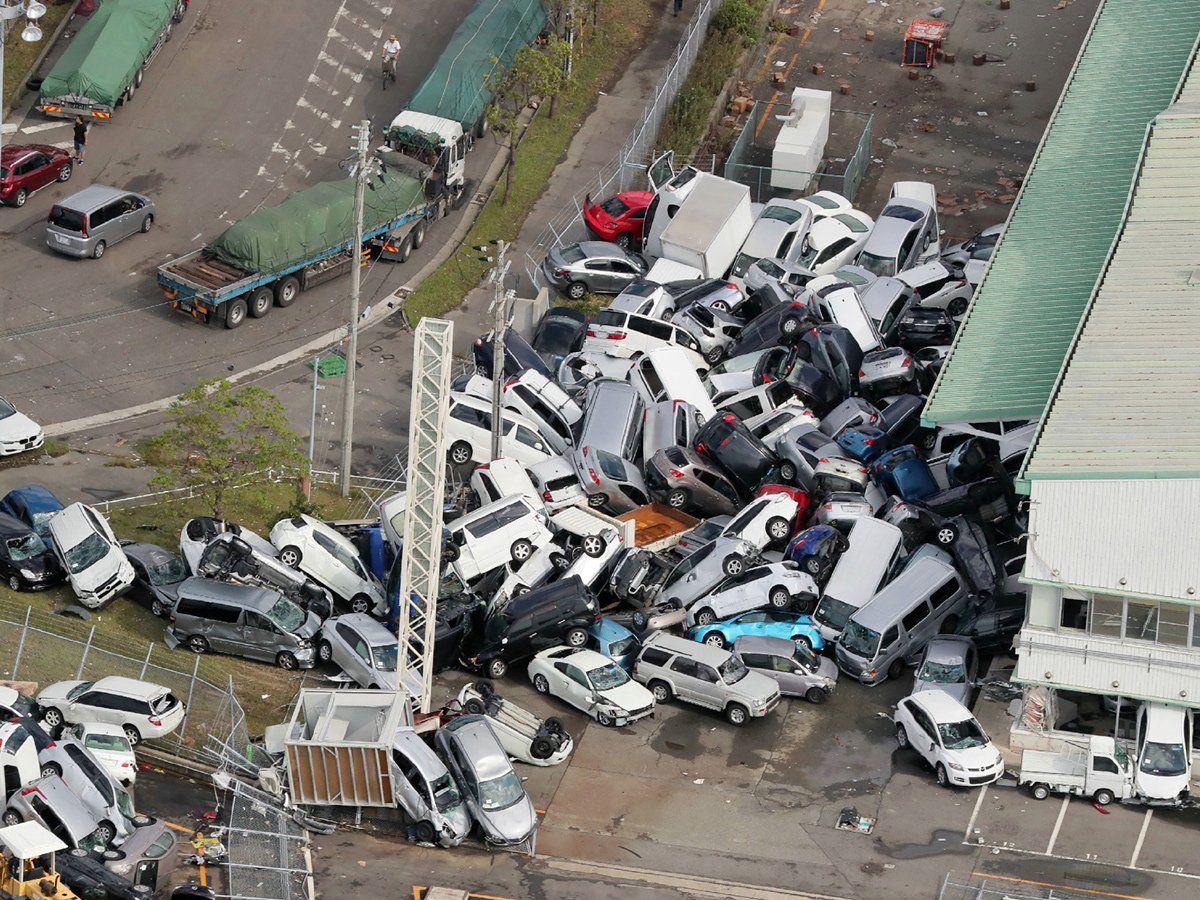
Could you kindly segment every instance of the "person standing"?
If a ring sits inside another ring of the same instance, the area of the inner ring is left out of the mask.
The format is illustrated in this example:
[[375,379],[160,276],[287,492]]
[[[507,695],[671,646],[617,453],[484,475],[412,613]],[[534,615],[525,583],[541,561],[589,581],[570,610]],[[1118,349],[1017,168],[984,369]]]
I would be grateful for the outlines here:
[[78,166],[83,164],[86,151],[87,137],[89,126],[78,114],[75,118],[74,129],[74,151],[75,161]]

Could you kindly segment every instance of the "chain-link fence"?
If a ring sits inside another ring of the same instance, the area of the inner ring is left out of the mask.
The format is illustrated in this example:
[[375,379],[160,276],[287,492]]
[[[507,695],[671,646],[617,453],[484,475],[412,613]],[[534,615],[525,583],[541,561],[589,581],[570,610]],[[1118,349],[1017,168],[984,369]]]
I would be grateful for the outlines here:
[[307,833],[278,799],[238,781],[231,784],[228,805],[228,824],[225,831],[227,886],[227,893],[218,895],[233,900],[310,900],[315,896]]
[[557,213],[553,215],[526,254],[526,271],[532,283],[539,287],[543,282],[539,267],[541,261],[551,248],[587,238],[581,214],[586,195],[599,198],[630,189],[644,177],[645,169],[654,157],[653,148],[664,116],[690,71],[706,34],[708,23],[723,0],[704,0],[680,40],[667,71],[659,83],[642,116],[625,143],[609,163],[600,167],[590,181]]
[[182,758],[208,764],[216,762],[210,739],[244,752],[249,743],[245,713],[234,694],[231,677],[220,678],[203,668],[198,655],[179,667],[162,659],[171,653],[160,644],[148,643],[143,652],[137,641],[122,640],[119,644],[97,633],[95,626],[81,625],[73,637],[69,620],[11,601],[0,601],[0,671],[9,680],[37,682],[42,687],[61,680],[91,680],[114,675],[149,681],[166,687],[186,705],[185,717],[179,728],[167,736],[148,740],[148,744]]
[[982,873],[965,874],[950,872],[945,877],[937,900],[1082,900],[1096,893],[1089,891],[1079,892],[1066,888],[1005,875],[990,875]]
[[853,200],[869,163],[873,117],[869,114],[848,110],[835,110],[831,113],[829,138],[826,145],[824,161],[817,171],[792,170],[773,166],[773,151],[782,122],[775,116],[787,113],[786,107],[775,102],[758,100],[750,112],[725,163],[723,176],[746,185],[751,189],[752,201],[764,203],[773,198],[818,190],[831,190]]

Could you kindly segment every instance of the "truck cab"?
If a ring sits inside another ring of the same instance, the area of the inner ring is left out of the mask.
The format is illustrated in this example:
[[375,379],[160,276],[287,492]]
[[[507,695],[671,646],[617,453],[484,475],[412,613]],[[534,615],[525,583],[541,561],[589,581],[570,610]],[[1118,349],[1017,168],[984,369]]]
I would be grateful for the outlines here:
[[465,184],[465,155],[471,143],[470,136],[465,134],[459,122],[423,113],[406,110],[395,117],[387,131],[387,144],[392,149],[421,160],[431,166],[436,166],[440,158],[445,173],[446,189],[453,203],[462,192]]

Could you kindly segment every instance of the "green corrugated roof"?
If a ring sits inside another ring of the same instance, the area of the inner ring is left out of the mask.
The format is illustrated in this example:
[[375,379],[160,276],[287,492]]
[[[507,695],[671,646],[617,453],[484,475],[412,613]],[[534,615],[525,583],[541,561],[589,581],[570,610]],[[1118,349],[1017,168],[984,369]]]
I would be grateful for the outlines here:
[[1149,122],[1169,104],[1192,57],[1200,28],[1200,0],[1107,0],[1099,9],[1009,217],[1007,227],[960,328],[955,345],[932,392],[923,417],[927,423],[1035,418],[1041,416],[1122,219]]

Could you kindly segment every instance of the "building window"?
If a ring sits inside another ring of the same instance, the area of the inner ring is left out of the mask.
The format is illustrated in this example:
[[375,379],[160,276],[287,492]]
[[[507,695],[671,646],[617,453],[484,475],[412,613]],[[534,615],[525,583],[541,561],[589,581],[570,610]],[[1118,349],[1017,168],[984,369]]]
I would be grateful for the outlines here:
[[1086,632],[1088,624],[1089,601],[1082,597],[1062,596],[1061,601],[1061,613],[1060,624],[1062,628],[1082,630]]
[[1125,638],[1130,639],[1148,641],[1153,641],[1157,640],[1158,606],[1157,602],[1152,601],[1148,602],[1130,599],[1126,602],[1125,625]]
[[1157,639],[1160,644],[1176,646],[1188,646],[1189,623],[1191,616],[1191,609],[1187,605],[1163,602],[1159,606],[1158,632]]
[[1118,638],[1122,637],[1122,625],[1124,614],[1124,599],[1117,598],[1095,597],[1091,605],[1091,614],[1090,633],[1102,636]]
[[1186,604],[1098,595],[1088,598],[1062,596],[1060,603],[1060,625],[1062,629],[1081,630],[1096,636],[1159,644],[1163,646],[1200,648],[1200,607],[1193,607]]

